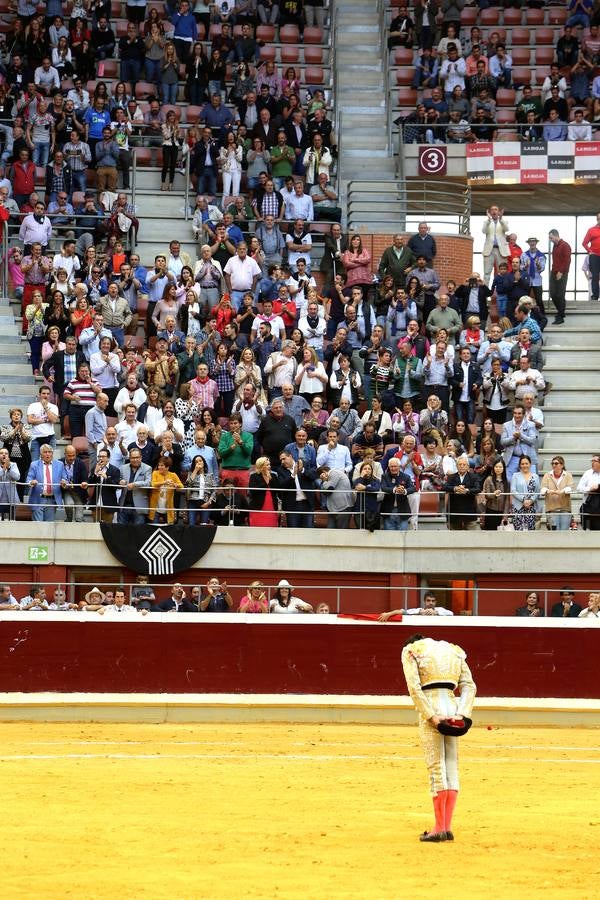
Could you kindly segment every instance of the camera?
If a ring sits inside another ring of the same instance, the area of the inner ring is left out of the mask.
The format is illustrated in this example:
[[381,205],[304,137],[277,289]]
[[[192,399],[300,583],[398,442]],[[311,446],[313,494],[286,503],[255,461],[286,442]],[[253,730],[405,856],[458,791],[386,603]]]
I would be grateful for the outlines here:
[[468,282],[468,284],[471,289],[474,288],[478,286],[478,280],[475,278],[470,278]]

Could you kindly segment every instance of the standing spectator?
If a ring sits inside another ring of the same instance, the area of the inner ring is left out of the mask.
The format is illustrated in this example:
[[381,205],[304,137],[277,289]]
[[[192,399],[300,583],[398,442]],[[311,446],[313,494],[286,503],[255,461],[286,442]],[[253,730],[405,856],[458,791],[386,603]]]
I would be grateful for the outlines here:
[[557,229],[550,229],[549,238],[553,246],[552,251],[549,290],[550,298],[556,309],[556,316],[552,324],[556,325],[564,323],[566,308],[566,290],[572,251],[570,246],[565,240],[561,238]]
[[163,161],[161,179],[161,191],[171,190],[174,179],[178,153],[183,143],[183,136],[174,110],[169,110],[166,117],[166,121],[162,128],[163,140],[162,147]]
[[177,58],[186,64],[191,54],[194,42],[198,40],[198,31],[195,18],[191,12],[188,0],[181,0],[178,11],[171,16],[171,21],[174,26],[174,42]]
[[94,149],[97,173],[97,190],[100,192],[107,190],[113,192],[117,190],[118,176],[118,167],[120,159],[120,149],[118,144],[112,137],[112,131],[110,126],[103,128],[102,139],[96,143]]
[[424,221],[419,223],[418,228],[418,233],[410,238],[408,242],[408,247],[417,259],[420,255],[426,258],[427,267],[431,267],[437,252],[436,243],[433,237],[430,233],[430,226]]
[[488,285],[494,267],[507,260],[509,252],[506,236],[509,229],[508,222],[503,218],[504,210],[496,205],[493,205],[486,210],[486,219],[483,224],[482,231],[485,236],[483,252],[484,262],[484,280]]
[[26,141],[32,152],[33,162],[38,166],[45,167],[54,151],[55,139],[55,124],[54,119],[48,108],[48,104],[43,100],[38,100],[37,109],[30,117],[26,127]]
[[321,492],[325,495],[328,513],[327,520],[327,527],[334,529],[340,528],[345,529],[349,527],[350,518],[356,501],[356,495],[352,488],[348,474],[344,470],[321,465],[317,470],[317,475],[321,483]]
[[527,241],[529,246],[528,250],[523,253],[520,259],[521,268],[527,273],[534,298],[543,316],[545,316],[542,293],[542,274],[545,269],[546,263],[546,255],[537,249],[538,239],[531,236]]
[[132,93],[135,93],[135,87],[140,78],[142,65],[144,61],[145,53],[145,48],[144,43],[134,22],[130,21],[127,26],[127,34],[119,39],[120,76],[122,81],[131,85]]
[[465,530],[478,528],[477,513],[475,502],[480,489],[479,478],[469,470],[469,462],[467,456],[463,455],[456,460],[457,472],[448,476],[445,485],[445,491],[449,494],[448,507],[448,526],[450,530]]
[[53,447],[48,443],[43,443],[39,449],[40,457],[32,462],[26,477],[30,487],[29,504],[32,508],[32,520],[36,522],[51,522],[55,520],[56,509],[64,507],[60,484],[63,467],[62,461],[54,459]]
[[592,457],[591,464],[591,468],[585,471],[582,476],[577,485],[577,492],[583,493],[583,502],[581,508],[581,516],[582,528],[590,530],[600,530],[600,455],[596,454]]
[[388,274],[392,275],[395,287],[405,287],[406,278],[413,268],[416,261],[415,256],[412,251],[407,245],[405,236],[398,233],[393,236],[393,244],[384,251],[378,269],[378,273],[381,278]]
[[574,488],[574,482],[573,477],[570,473],[565,471],[565,461],[562,456],[557,455],[552,458],[552,471],[545,473],[542,480],[540,493],[545,502],[547,529],[552,530],[558,530],[565,531],[570,529],[572,517],[571,508],[571,495]]
[[362,241],[360,235],[353,235],[350,239],[350,247],[342,254],[342,262],[347,274],[346,288],[350,288],[356,285],[362,288],[364,295],[369,289],[372,281],[370,265],[371,263],[371,256],[368,250],[362,246]]
[[598,301],[600,292],[600,212],[596,216],[596,225],[589,228],[584,237],[582,243],[584,248],[588,254],[589,269],[591,277],[591,301]]

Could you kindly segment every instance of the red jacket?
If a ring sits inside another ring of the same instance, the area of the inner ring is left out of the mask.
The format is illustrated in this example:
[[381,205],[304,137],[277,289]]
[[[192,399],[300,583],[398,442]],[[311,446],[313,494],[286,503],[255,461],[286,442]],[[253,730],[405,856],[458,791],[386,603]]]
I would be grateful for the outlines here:
[[13,165],[13,194],[18,195],[24,195],[29,196],[35,189],[35,182],[36,168],[34,163],[31,160],[24,164],[20,161],[16,161]]
[[600,255],[600,225],[597,225],[590,228],[587,232],[582,242],[584,248],[590,253],[594,255]]
[[558,243],[553,246],[552,253],[552,257],[551,270],[553,274],[558,273],[566,274],[569,270],[571,261],[571,247],[566,241],[561,239]]

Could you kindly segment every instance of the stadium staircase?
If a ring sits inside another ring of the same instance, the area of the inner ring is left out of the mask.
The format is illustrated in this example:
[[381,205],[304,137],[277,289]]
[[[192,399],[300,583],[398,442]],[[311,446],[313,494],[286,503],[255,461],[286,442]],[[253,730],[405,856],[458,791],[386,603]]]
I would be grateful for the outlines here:
[[[11,301],[3,297],[0,300],[0,422],[7,423],[9,419],[9,409],[14,406],[24,409],[31,403],[38,388],[33,377],[28,353],[29,345],[21,335],[21,301]],[[40,386],[43,379],[39,378]]]
[[543,409],[545,420],[543,449],[539,452],[542,471],[549,471],[552,455],[559,454],[564,456],[567,468],[577,480],[590,465],[591,456],[599,450],[598,434],[600,427],[600,314],[596,303],[572,303],[568,305],[565,324],[561,326],[548,326],[544,333],[545,366],[543,372],[545,379],[553,384],[547,395]]
[[354,230],[373,232],[388,232],[397,230],[399,223],[398,204],[389,201],[398,191],[394,160],[388,138],[388,113],[387,80],[384,67],[387,56],[383,26],[383,7],[374,0],[342,0],[336,4],[335,59],[336,99],[341,109],[339,142],[341,158],[342,196],[351,202],[348,211],[348,227]]

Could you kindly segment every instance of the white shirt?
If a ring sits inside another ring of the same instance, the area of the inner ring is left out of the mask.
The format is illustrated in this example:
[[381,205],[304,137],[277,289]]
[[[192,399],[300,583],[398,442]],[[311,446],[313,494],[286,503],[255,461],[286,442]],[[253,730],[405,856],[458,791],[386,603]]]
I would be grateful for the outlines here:
[[[298,258],[304,258],[309,269],[311,261],[310,255],[312,248],[312,239],[310,233],[307,233],[301,237],[295,234],[288,234],[285,239],[288,250],[288,262],[291,269],[295,269]],[[298,244],[297,243],[309,248],[301,251],[290,250],[290,244]]]
[[125,416],[125,406],[130,403],[133,403],[137,410],[146,400],[146,393],[143,388],[139,387],[134,391],[133,396],[131,396],[129,389],[124,386],[118,393],[115,399],[114,408],[120,420],[123,420]]
[[130,444],[135,442],[137,437],[137,433],[140,427],[142,427],[142,423],[136,420],[131,426],[124,420],[117,424],[116,428],[117,436],[117,443],[122,442],[124,447],[128,448]]
[[[453,612],[443,607],[436,607],[429,614],[437,615],[442,616],[452,616]],[[410,615],[426,615],[425,608],[414,608],[405,610],[405,614]]]
[[[53,436],[55,433],[53,424],[48,420],[47,415],[41,403],[38,401],[29,405],[27,409],[27,416],[31,415],[37,418],[44,418],[44,422],[30,426],[31,430],[32,439]],[[48,403],[48,410],[53,414],[58,417],[59,413],[56,404]]]
[[67,279],[69,283],[73,282],[74,273],[80,269],[80,262],[76,255],[64,257],[61,253],[54,254],[52,267],[55,272],[60,268],[63,268],[67,273]]
[[74,89],[70,89],[67,95],[67,100],[71,100],[73,102],[75,110],[84,109],[90,105],[90,96],[88,91],[83,89],[80,94]]
[[310,610],[309,605],[297,597],[290,597],[288,605],[284,607],[280,605],[277,599],[272,599],[269,605],[269,613],[279,614],[298,613]]
[[224,270],[225,273],[230,276],[232,290],[241,291],[247,291],[252,289],[253,281],[255,277],[261,275],[260,267],[252,257],[246,256],[243,260],[237,255],[230,258],[226,264]]
[[271,325],[271,332],[274,338],[281,340],[285,340],[285,326],[282,318],[278,315],[272,315],[271,317],[267,317],[264,315],[257,315],[253,321],[251,330],[259,334],[260,323],[266,322]]
[[469,388],[468,381],[469,367],[469,363],[462,361],[461,366],[463,374],[463,386],[461,391],[460,400],[462,402],[469,402]]
[[129,605],[125,604],[120,607],[114,604],[104,607],[103,618],[116,619],[120,618],[125,619],[140,618],[141,616],[138,610]]
[[584,494],[584,500],[587,500],[589,496],[589,492],[600,485],[600,472],[596,472],[591,468],[584,472],[577,486],[576,491]]
[[320,316],[316,325],[314,328],[309,324],[306,315],[299,319],[298,327],[304,337],[308,347],[319,349],[323,349],[323,340],[326,329],[326,322],[324,317]]

